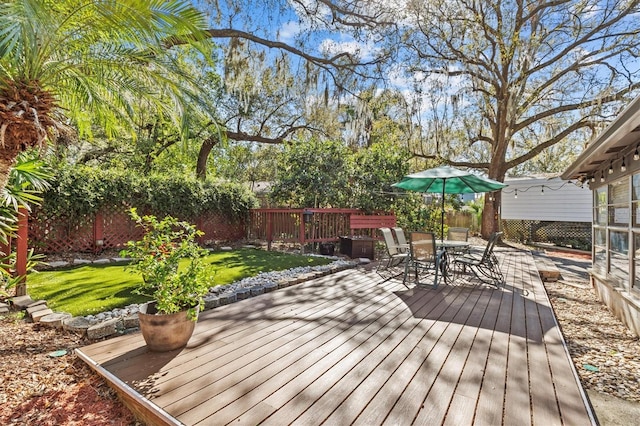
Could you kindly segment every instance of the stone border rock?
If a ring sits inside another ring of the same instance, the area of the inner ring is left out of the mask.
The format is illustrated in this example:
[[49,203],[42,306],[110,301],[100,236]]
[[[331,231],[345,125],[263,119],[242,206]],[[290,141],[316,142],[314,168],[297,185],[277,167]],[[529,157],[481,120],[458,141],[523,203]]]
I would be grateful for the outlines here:
[[[85,336],[91,341],[134,332],[139,330],[138,314],[140,305],[134,304],[93,315],[74,317],[70,314],[62,312],[54,312],[48,308],[44,300],[34,301],[28,296],[14,297],[11,301],[15,308],[24,309],[33,322],[38,322],[45,326],[54,327]],[[355,267],[363,263],[368,263],[370,259],[357,259],[347,260],[333,256],[322,256],[337,260],[327,265],[299,267],[283,271],[274,271],[260,274],[226,285],[211,287],[204,297],[204,311],[291,286],[312,279]],[[75,264],[121,262],[128,259],[119,258],[115,259],[99,259],[89,263],[83,260],[71,262],[57,262],[55,267],[67,267]]]

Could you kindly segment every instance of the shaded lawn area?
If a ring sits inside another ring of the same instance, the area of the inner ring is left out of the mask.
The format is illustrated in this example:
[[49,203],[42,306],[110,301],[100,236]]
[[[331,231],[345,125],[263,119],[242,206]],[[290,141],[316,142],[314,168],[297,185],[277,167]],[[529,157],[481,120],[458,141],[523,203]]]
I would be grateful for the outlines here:
[[[45,299],[49,307],[57,311],[70,313],[75,316],[94,314],[135,303],[141,303],[151,299],[131,292],[143,281],[140,275],[125,269],[126,263],[113,263],[101,265],[94,264],[29,274],[27,280],[29,294],[34,300]],[[205,265],[209,265],[209,271],[214,275],[210,287],[227,284],[264,272],[284,270],[296,267],[321,265],[332,263],[331,259],[252,249],[241,249],[233,251],[212,252],[205,259]]]

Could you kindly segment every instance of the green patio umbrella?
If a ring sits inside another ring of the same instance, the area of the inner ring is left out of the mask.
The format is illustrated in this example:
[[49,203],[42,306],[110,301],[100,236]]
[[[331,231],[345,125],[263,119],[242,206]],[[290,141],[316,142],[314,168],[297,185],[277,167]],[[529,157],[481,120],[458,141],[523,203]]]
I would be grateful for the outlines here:
[[412,191],[428,193],[442,193],[441,239],[444,238],[444,194],[478,193],[491,192],[501,189],[508,186],[500,182],[480,176],[468,171],[464,171],[448,166],[442,166],[407,175],[399,182],[391,185],[395,187]]

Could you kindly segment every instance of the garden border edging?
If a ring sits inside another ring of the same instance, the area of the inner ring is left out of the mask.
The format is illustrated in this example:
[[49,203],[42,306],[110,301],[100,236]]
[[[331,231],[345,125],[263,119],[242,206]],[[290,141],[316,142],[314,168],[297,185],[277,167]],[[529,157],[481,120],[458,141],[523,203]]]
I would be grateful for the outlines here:
[[[333,262],[326,265],[298,267],[282,271],[273,271],[259,274],[230,284],[212,287],[204,298],[204,304],[203,311],[212,309],[276,290],[289,287],[306,281],[352,268],[364,263],[368,263],[370,259],[357,259],[347,260],[334,256],[321,256],[337,259]],[[139,331],[138,311],[140,305],[135,304],[94,315],[74,317],[67,313],[51,311],[47,306],[45,301],[20,301],[15,297],[11,302],[19,308],[25,310],[33,322],[82,335],[90,340],[97,340],[135,332]],[[118,259],[99,259],[83,263],[94,263],[121,262],[128,259],[116,258]],[[61,267],[70,265],[66,262],[56,266]],[[39,308],[30,313],[35,305]]]

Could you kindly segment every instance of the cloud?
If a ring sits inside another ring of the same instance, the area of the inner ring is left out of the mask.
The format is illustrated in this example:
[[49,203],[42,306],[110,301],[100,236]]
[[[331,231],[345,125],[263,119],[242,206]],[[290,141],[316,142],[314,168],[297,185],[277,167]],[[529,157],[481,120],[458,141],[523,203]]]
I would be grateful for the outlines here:
[[364,43],[353,40],[336,40],[327,38],[322,41],[321,42],[318,48],[322,53],[331,56],[346,52],[358,57],[362,60],[369,60],[373,58],[376,49],[372,43]]
[[292,44],[296,36],[305,30],[299,22],[288,21],[283,24],[278,31],[277,34],[278,41],[289,44]]

